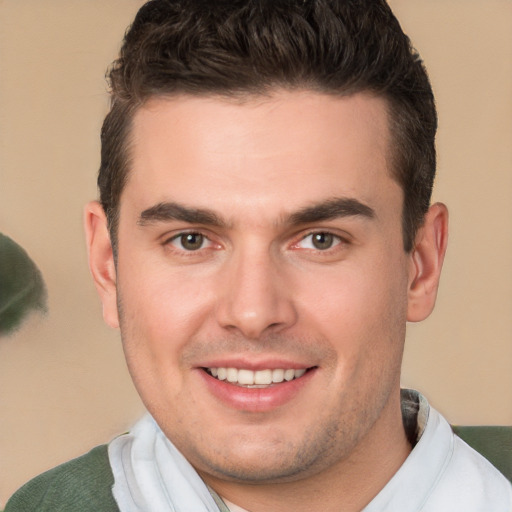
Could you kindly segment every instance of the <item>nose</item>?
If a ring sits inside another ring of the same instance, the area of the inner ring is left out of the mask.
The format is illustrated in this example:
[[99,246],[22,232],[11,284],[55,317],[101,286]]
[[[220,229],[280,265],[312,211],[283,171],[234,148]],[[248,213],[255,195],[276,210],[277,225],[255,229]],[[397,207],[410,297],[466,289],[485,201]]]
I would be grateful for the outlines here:
[[216,312],[217,320],[222,327],[231,331],[237,331],[249,339],[258,339],[263,335],[272,332],[279,332],[293,325],[297,319],[297,314],[292,298],[293,286],[287,286],[286,274],[269,252],[262,251],[258,254],[247,254],[247,252],[233,256],[227,265],[223,274],[218,297]]

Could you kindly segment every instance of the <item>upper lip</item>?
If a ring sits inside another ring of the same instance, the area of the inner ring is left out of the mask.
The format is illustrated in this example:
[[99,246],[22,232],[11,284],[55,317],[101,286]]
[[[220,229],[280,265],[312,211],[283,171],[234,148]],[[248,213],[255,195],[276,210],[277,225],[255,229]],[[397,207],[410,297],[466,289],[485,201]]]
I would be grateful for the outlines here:
[[201,368],[229,368],[246,369],[254,371],[270,369],[306,369],[311,368],[315,364],[300,362],[282,358],[275,358],[261,359],[251,358],[250,360],[246,357],[237,358],[229,357],[224,358],[217,358],[209,360],[196,365]]

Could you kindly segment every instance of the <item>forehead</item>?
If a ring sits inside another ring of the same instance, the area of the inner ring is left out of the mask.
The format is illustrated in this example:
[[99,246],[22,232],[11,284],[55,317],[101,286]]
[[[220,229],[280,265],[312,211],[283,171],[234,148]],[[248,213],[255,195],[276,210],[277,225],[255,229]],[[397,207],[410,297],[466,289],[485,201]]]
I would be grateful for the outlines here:
[[263,209],[285,204],[291,208],[302,207],[309,197],[310,201],[322,200],[329,195],[356,197],[366,202],[384,186],[393,183],[388,165],[389,140],[388,117],[385,100],[363,93],[342,97],[304,91],[299,92],[281,91],[266,97],[246,97],[242,100],[213,97],[180,96],[169,98],[153,98],[137,111],[133,119],[131,157],[132,165],[124,194],[144,208],[161,201],[173,200],[211,208],[226,203],[257,206]]

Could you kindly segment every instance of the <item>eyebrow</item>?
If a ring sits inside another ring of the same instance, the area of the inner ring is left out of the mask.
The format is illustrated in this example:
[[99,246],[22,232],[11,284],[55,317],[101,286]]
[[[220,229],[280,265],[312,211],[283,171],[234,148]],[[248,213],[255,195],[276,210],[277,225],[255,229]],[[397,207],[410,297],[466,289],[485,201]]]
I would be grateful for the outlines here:
[[140,215],[137,223],[141,226],[145,226],[152,223],[170,221],[174,220],[181,221],[192,224],[202,224],[220,227],[226,227],[226,222],[222,220],[219,216],[212,211],[207,209],[189,207],[173,202],[162,202],[143,211]]
[[[367,205],[353,198],[332,198],[303,208],[285,217],[284,224],[299,225],[330,220],[343,217],[360,217],[371,219],[375,218],[375,211]],[[140,215],[137,224],[141,226],[159,222],[182,221],[191,224],[200,224],[226,228],[229,224],[214,212],[208,209],[188,207],[175,202],[161,202],[143,211]]]
[[331,220],[344,217],[361,217],[369,219],[375,218],[375,211],[369,206],[353,198],[332,198],[314,205],[306,207],[292,214],[289,218],[289,223],[293,225],[307,224],[315,222]]

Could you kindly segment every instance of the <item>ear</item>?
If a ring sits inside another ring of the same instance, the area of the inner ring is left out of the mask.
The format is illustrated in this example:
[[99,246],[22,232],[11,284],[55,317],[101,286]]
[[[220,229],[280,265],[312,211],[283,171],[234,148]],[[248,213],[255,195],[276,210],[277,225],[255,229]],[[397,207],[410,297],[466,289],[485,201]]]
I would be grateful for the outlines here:
[[91,202],[86,205],[84,213],[84,223],[88,255],[89,266],[94,282],[102,303],[104,320],[111,328],[119,328],[119,321],[117,307],[116,272],[111,242],[105,213],[101,205],[97,202]]
[[407,321],[416,322],[423,320],[429,316],[433,309],[435,304],[441,271],[447,246],[448,232],[448,210],[444,204],[437,203],[431,206],[425,217],[424,223],[417,233],[414,248],[410,255],[410,266],[408,288],[408,306]]

